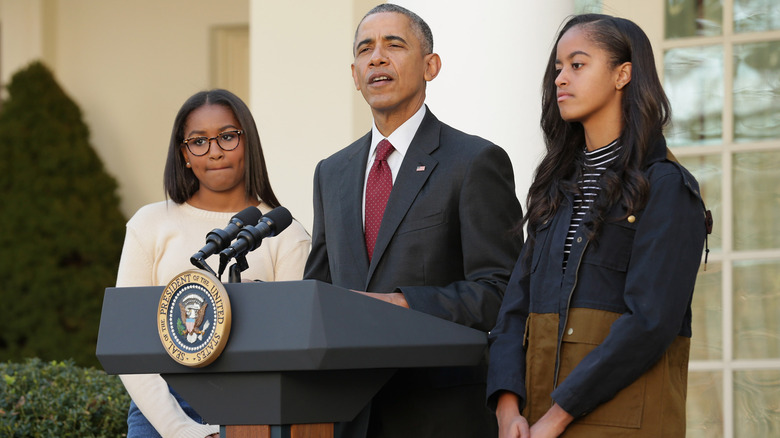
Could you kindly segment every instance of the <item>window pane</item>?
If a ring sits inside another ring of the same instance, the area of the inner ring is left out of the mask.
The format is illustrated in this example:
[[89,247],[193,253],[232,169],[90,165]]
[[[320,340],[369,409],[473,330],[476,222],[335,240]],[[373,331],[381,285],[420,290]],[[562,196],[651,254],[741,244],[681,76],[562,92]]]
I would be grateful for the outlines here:
[[735,402],[734,406],[735,412],[735,438],[776,437],[780,436],[780,370],[752,370],[735,372],[734,381]]
[[723,216],[722,203],[722,167],[720,155],[706,155],[708,156],[677,157],[681,164],[689,170],[695,177],[699,183],[701,193],[707,209],[711,210],[713,217],[713,230],[712,234],[708,236],[708,245],[711,250],[715,251],[722,250],[722,220]]
[[602,13],[602,0],[575,0],[574,3],[575,13],[579,14],[586,13]]
[[721,0],[666,0],[665,8],[666,14],[665,20],[666,26],[665,33],[667,39],[697,36],[717,36],[722,34],[722,24],[723,6]]
[[734,355],[736,359],[763,359],[780,358],[780,287],[780,261],[743,261],[734,263],[733,274],[733,282]]
[[[780,139],[780,41],[764,42],[738,45],[734,45],[734,125],[736,141],[750,141],[772,139]],[[780,10],[780,3],[776,9]]]
[[736,32],[745,32],[764,31],[780,29],[780,9],[776,0],[734,0],[734,28]]
[[686,404],[687,429],[686,438],[720,438],[724,436],[723,427],[723,414],[722,409],[723,403],[722,376],[721,372],[690,372],[688,380],[688,392]]
[[697,278],[692,303],[692,323],[691,360],[723,360],[722,334],[722,301],[721,297],[722,283],[722,265],[718,263],[708,263],[707,272],[700,268]]
[[736,153],[733,161],[734,171],[733,203],[734,231],[734,248],[738,250],[765,249],[775,249],[780,248],[780,218],[780,151]]
[[667,128],[667,139],[670,146],[687,146],[695,144],[703,144],[720,143],[722,136],[722,114],[724,89],[723,80],[723,46],[708,46],[706,47],[680,48],[667,50],[664,56],[664,88],[671,102],[673,119],[671,126]]

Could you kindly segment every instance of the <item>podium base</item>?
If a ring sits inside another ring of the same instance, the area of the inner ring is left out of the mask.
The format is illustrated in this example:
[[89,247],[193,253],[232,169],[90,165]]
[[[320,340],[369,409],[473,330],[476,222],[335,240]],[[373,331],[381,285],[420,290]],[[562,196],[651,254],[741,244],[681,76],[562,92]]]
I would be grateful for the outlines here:
[[317,423],[315,424],[277,425],[243,425],[221,426],[220,438],[333,438],[334,434],[333,423]]

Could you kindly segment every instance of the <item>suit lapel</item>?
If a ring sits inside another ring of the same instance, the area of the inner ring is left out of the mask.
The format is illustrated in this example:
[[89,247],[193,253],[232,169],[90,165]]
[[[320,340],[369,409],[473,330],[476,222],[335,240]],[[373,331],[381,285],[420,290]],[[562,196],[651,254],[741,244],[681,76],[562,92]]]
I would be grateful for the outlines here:
[[368,270],[368,258],[366,250],[362,216],[363,190],[366,164],[370,146],[371,132],[359,140],[359,146],[349,158],[342,169],[340,180],[340,190],[339,207],[342,214],[343,228],[345,232],[346,242],[342,242],[349,250],[354,261],[354,266],[363,276]]
[[366,282],[367,289],[378,264],[381,260],[389,244],[420,191],[434,170],[438,163],[430,154],[439,147],[440,121],[428,110],[404,158],[389,198],[378,234],[373,258],[369,267]]

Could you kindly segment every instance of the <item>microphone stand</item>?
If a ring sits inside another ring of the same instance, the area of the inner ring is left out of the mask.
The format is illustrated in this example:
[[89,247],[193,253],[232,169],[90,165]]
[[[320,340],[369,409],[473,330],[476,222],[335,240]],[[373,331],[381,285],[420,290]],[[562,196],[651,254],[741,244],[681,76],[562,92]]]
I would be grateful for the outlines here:
[[229,272],[229,283],[241,283],[241,272],[249,268],[245,255],[235,257],[236,262],[230,267]]
[[[229,282],[234,283],[241,283],[241,275],[240,273],[248,269],[249,265],[245,255],[240,255],[235,257],[236,263],[231,266],[229,270]],[[215,273],[206,262],[204,258],[192,257],[190,260],[195,267],[205,270],[215,276],[221,281],[221,278],[228,260],[221,261],[219,270],[219,274]]]
[[[244,239],[247,246],[241,250],[231,247],[220,252],[219,275],[220,278],[231,258],[235,258],[236,263],[230,267],[229,275],[229,282],[234,283],[241,283],[240,273],[248,268],[248,263],[246,259],[246,254],[260,247],[264,236],[262,230],[250,225],[246,225],[238,235],[239,239]],[[261,224],[268,227],[265,223]]]
[[193,265],[198,268],[205,270],[210,273],[216,277],[217,277],[217,275],[210,267],[205,261],[206,260],[202,257],[197,257],[193,256],[190,260]]

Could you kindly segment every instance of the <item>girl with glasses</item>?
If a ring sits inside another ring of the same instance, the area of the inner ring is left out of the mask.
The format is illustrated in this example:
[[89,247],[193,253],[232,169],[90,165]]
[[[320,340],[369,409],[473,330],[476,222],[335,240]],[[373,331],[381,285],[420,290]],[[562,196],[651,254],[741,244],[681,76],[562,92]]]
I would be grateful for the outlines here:
[[[205,236],[213,229],[225,227],[236,213],[252,206],[256,207],[264,214],[280,205],[271,187],[255,121],[245,103],[229,91],[217,89],[196,93],[183,104],[174,121],[164,173],[164,189],[168,200],[143,206],[129,221],[117,279],[117,287],[165,285],[178,274],[192,268],[190,257],[203,245]],[[218,436],[219,425],[206,425],[190,405],[171,389],[161,377],[156,375],[122,375],[122,380],[132,399],[128,419],[128,438],[163,436],[197,437]],[[294,222],[277,236],[265,239],[260,247],[246,256],[250,268],[244,272],[245,278],[267,281],[300,280],[310,248],[310,237],[300,223]],[[213,271],[215,257],[209,263]]]

